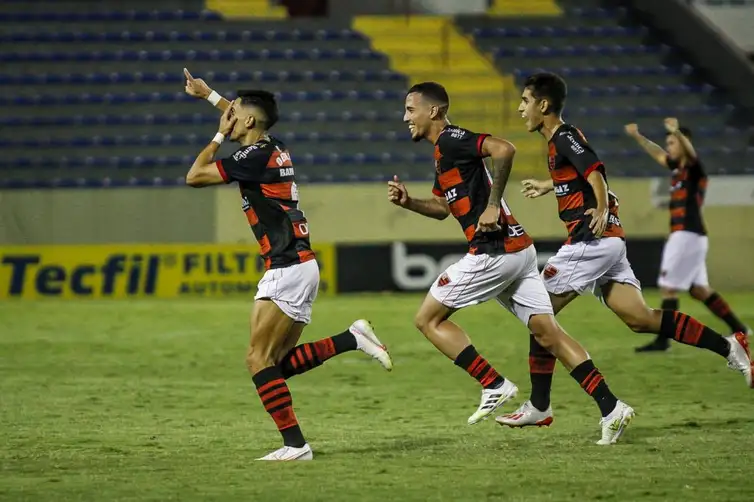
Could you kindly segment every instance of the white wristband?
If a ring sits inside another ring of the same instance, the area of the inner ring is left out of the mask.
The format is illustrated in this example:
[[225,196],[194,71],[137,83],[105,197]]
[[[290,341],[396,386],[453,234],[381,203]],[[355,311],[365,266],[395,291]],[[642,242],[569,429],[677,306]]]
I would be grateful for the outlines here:
[[225,136],[221,133],[218,132],[214,137],[212,140],[212,141],[217,143],[220,145],[224,142]]
[[214,106],[216,106],[218,102],[222,99],[222,96],[218,93],[216,91],[212,90],[208,97],[206,99]]

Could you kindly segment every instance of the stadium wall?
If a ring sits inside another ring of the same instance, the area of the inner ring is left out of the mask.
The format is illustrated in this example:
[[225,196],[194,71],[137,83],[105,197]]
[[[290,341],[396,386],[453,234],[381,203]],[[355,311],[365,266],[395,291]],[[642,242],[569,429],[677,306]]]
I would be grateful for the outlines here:
[[[0,246],[25,245],[97,244],[143,244],[200,243],[255,244],[241,209],[236,187],[197,190],[176,187],[167,188],[88,190],[21,190],[0,192],[0,203],[4,209],[0,216]],[[444,242],[457,243],[460,237],[456,222],[450,218],[441,222],[432,221],[394,207],[387,202],[384,183],[370,184],[315,184],[301,187],[302,202],[311,225],[314,243],[358,244]],[[754,204],[724,205],[712,194],[704,213],[710,233],[709,272],[712,283],[723,289],[754,288],[754,269],[745,265],[754,249]],[[620,215],[630,239],[663,241],[668,231],[668,214],[652,197],[653,181],[646,179],[611,179],[611,187],[620,197]],[[515,191],[508,194],[509,203],[519,220],[536,239],[560,242],[564,237],[564,230],[555,213],[555,203],[552,197],[528,201]],[[419,197],[429,197],[431,186],[428,182],[408,183],[409,194]]]

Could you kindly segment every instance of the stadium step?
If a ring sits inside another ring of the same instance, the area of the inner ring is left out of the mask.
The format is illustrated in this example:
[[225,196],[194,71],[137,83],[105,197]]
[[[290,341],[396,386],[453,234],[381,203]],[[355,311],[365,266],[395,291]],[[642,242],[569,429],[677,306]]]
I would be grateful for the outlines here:
[[[499,74],[491,61],[477,50],[470,38],[462,34],[450,18],[439,16],[414,16],[410,17],[384,16],[360,16],[355,19],[353,27],[371,38],[373,48],[386,54],[390,59],[390,69],[406,74],[412,84],[424,81],[437,81],[446,87],[451,99],[450,119],[461,126],[472,130],[503,136],[515,113],[518,93],[512,76]],[[543,151],[540,138],[518,137],[517,145],[527,151]],[[517,165],[517,172],[523,171],[523,165]]]
[[494,0],[491,6],[488,10],[488,15],[493,16],[557,16],[562,15],[562,11],[559,5],[553,0],[528,0],[524,1],[518,0]]
[[269,0],[206,0],[206,9],[220,13],[223,17],[232,19],[253,18],[261,18],[282,19],[287,18],[287,9],[281,6],[273,6]]

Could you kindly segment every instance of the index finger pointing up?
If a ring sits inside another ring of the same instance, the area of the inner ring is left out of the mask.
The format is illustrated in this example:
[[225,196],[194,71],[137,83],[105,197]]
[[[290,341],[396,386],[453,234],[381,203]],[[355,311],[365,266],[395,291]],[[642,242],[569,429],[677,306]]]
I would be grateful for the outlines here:
[[187,69],[188,68],[184,68],[184,75],[188,81],[193,81],[194,79],[193,77]]

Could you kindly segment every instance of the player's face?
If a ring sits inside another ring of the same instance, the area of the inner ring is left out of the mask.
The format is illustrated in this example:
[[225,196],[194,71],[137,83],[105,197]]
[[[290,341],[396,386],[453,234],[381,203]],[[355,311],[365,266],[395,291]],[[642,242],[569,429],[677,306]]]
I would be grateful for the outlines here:
[[404,122],[408,124],[411,137],[414,142],[418,142],[424,139],[430,127],[432,108],[420,94],[416,93],[409,93],[406,98],[405,105]]
[[683,151],[679,139],[671,135],[666,137],[666,151],[670,159],[677,160],[681,158]]
[[231,140],[236,141],[244,137],[253,125],[252,117],[250,113],[251,109],[247,107],[243,107],[238,101],[233,104],[232,114],[237,118],[234,127],[229,136]]
[[518,110],[525,122],[526,127],[529,132],[533,132],[537,131],[542,127],[544,119],[543,109],[545,108],[546,104],[541,100],[537,100],[532,94],[531,89],[527,88],[522,92],[521,101],[519,105]]

